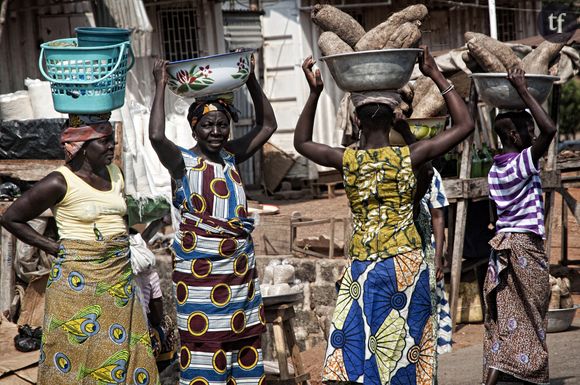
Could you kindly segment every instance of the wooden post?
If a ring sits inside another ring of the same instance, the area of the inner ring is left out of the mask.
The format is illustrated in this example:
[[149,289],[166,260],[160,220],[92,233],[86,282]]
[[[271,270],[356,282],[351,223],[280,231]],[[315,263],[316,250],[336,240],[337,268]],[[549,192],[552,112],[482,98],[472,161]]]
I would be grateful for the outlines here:
[[14,287],[15,279],[13,266],[15,253],[15,237],[4,228],[0,227],[1,246],[0,251],[0,308],[0,312],[10,309],[11,304],[14,293]]
[[561,232],[561,255],[560,262],[563,266],[568,264],[568,208],[564,197],[562,197],[561,208],[562,231]]
[[331,216],[330,221],[330,225],[329,254],[329,258],[333,258],[334,256],[335,235],[335,218]]
[[546,251],[546,256],[549,264],[550,260],[551,254],[552,232],[551,229],[554,215],[552,212],[554,208],[555,202],[555,191],[551,189],[545,192],[545,227],[546,241],[545,245]]
[[450,262],[452,261],[453,252],[453,248],[455,236],[456,211],[456,203],[450,203],[448,210],[448,225],[447,248],[447,261]]
[[[284,321],[284,330],[286,339],[294,368],[294,377],[299,381],[299,377],[303,376],[305,373],[304,367],[301,358],[300,349],[296,341],[294,331],[293,322],[291,318]],[[298,382],[303,385],[307,385],[308,383],[305,379],[305,381]]]
[[274,321],[272,325],[273,329],[276,350],[279,367],[280,375],[280,379],[285,380],[290,378],[288,367],[288,362],[286,348],[286,344],[283,326],[283,310],[279,310],[277,318]]
[[[459,286],[461,279],[462,262],[468,199],[465,195],[457,201],[456,215],[455,232],[453,242],[453,248],[451,272],[451,279],[450,308],[453,325],[454,330],[456,325],[455,319],[457,312],[457,307],[459,291]],[[467,180],[470,176],[471,170],[471,154],[473,139],[473,135],[470,135],[468,139],[463,142],[463,147],[459,177],[463,184],[465,194]],[[478,95],[472,82],[470,92],[469,107],[472,118],[477,122],[477,109]]]
[[[546,253],[548,264],[550,261],[551,253],[552,233],[551,228],[555,213],[554,207],[555,203],[555,191],[552,189],[545,191],[545,216],[544,220],[545,224],[546,248]],[[558,129],[559,106],[561,91],[561,86],[556,84],[553,86],[550,114]],[[557,166],[557,157],[558,135],[556,135],[549,148],[546,162],[544,165],[545,170],[556,170]]]

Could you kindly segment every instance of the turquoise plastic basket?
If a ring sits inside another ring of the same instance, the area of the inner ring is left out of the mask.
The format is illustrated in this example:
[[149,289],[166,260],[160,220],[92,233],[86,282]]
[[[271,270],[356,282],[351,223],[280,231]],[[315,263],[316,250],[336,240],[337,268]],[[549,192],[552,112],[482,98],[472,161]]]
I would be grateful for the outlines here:
[[99,27],[79,27],[75,29],[79,47],[97,47],[125,42],[130,40],[131,30],[121,28]]
[[131,69],[135,61],[133,53],[129,42],[97,47],[77,47],[77,39],[61,39],[42,44],[39,60],[40,73],[50,82],[55,110],[64,113],[91,114],[108,112],[121,107],[124,103],[127,71]]

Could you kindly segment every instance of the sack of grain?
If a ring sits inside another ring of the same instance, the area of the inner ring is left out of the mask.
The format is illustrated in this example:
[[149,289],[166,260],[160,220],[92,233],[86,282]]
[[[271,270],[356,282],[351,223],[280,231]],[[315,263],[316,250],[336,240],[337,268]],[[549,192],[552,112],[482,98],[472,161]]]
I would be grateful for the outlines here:
[[294,266],[287,264],[283,264],[274,267],[273,276],[273,281],[274,285],[281,284],[290,284],[294,282],[295,278],[295,270]]
[[34,79],[26,78],[24,82],[27,88],[33,113],[34,119],[67,118],[65,114],[60,113],[55,110],[51,93],[50,83],[47,81],[42,81],[38,79]]
[[0,121],[21,120],[28,120],[34,118],[33,112],[29,96],[28,91],[17,91],[17,92],[9,94],[0,95]]

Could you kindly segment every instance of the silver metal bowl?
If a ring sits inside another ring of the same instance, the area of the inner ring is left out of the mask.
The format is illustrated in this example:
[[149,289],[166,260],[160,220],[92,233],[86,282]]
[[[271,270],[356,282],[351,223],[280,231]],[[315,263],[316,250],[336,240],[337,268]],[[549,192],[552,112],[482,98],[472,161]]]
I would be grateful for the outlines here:
[[355,92],[381,90],[395,90],[401,88],[409,81],[416,61],[421,49],[407,48],[409,49],[391,49],[354,52],[321,57],[320,60],[326,63],[338,87],[347,92]]
[[567,330],[571,325],[573,321],[575,316],[576,310],[580,305],[576,305],[571,308],[563,309],[549,309],[547,316],[548,322],[547,331],[548,333],[559,332]]
[[[507,78],[507,73],[475,73],[471,75],[480,98],[486,103],[496,108],[512,110],[517,110],[526,108],[525,104],[515,89]],[[530,94],[540,103],[545,102],[552,88],[553,82],[560,78],[556,76],[532,74],[526,74],[525,76]]]

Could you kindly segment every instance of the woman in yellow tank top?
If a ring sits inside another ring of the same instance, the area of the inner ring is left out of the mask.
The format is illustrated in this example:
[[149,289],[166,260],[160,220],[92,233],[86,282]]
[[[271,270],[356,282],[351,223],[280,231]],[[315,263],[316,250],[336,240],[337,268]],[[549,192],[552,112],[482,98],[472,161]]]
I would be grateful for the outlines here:
[[[122,173],[116,165],[112,164],[114,145],[112,125],[108,122],[109,114],[103,116],[70,116],[69,126],[63,133],[61,139],[65,149],[66,164],[45,177],[12,204],[1,219],[1,224],[21,240],[56,257],[50,271],[46,292],[46,305],[37,384],[158,384],[158,375],[146,321],[139,301],[134,294],[134,282],[129,257],[129,244],[125,220],[126,206],[123,194],[124,185]],[[58,243],[38,233],[26,223],[50,208],[54,211],[59,237]]]

